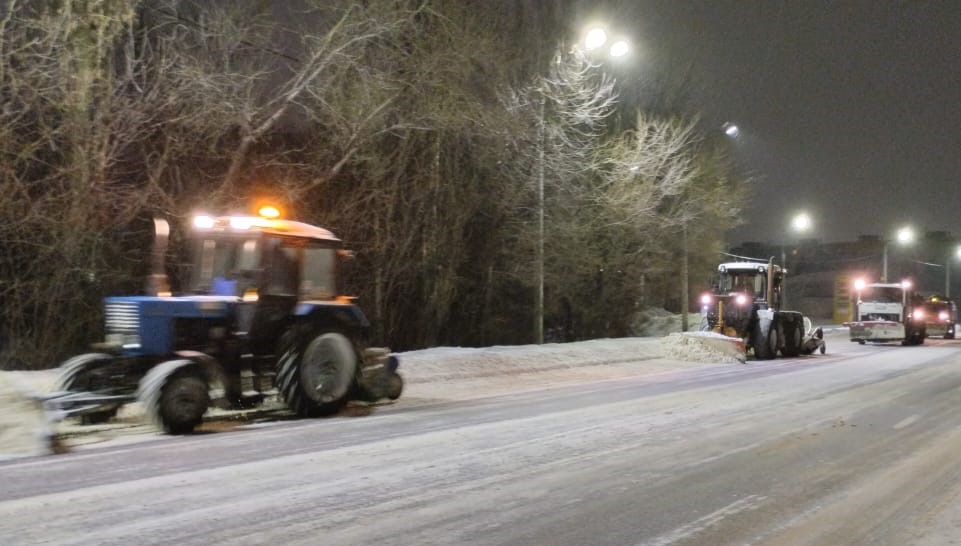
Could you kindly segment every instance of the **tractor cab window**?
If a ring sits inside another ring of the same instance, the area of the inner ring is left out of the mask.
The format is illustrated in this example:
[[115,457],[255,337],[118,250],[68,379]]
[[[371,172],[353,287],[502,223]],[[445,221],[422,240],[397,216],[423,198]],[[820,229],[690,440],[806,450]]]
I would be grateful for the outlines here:
[[292,296],[297,295],[298,287],[299,247],[278,240],[275,244],[271,245],[270,255],[266,278],[266,294]]
[[721,275],[718,286],[720,294],[740,293],[744,293],[753,298],[758,298],[763,299],[765,295],[766,276],[753,271],[729,271]]
[[325,300],[332,299],[337,296],[337,288],[336,284],[337,276],[338,257],[335,249],[315,246],[308,246],[304,248],[303,272],[300,289],[300,296],[304,299],[318,299]]
[[193,293],[239,296],[245,289],[253,284],[259,265],[258,240],[254,239],[220,238],[200,239],[197,247],[191,286]]

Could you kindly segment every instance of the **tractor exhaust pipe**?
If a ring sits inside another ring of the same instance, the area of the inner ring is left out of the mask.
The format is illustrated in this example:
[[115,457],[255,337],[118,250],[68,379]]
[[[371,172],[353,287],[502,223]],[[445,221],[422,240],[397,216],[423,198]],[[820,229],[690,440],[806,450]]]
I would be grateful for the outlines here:
[[165,256],[168,244],[170,228],[166,220],[159,218],[154,218],[155,236],[152,252],[151,267],[151,272],[147,277],[145,290],[147,295],[156,296],[171,296],[169,280],[165,270]]

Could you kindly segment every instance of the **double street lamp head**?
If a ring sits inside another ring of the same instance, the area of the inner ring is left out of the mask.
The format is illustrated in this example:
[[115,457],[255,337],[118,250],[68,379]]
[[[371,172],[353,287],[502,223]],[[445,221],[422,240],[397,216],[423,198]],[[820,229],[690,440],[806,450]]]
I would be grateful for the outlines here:
[[[586,32],[583,42],[583,48],[588,52],[596,50],[608,43],[608,35],[606,30],[600,27],[593,27]],[[607,53],[612,57],[625,57],[630,51],[630,45],[627,40],[619,39],[612,42]]]

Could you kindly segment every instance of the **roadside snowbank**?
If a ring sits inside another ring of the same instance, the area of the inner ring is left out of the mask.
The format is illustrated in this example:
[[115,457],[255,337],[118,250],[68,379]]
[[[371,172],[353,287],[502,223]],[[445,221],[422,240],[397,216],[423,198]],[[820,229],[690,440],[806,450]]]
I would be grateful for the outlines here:
[[643,361],[662,357],[664,353],[657,339],[649,338],[619,338],[567,343],[556,343],[540,345],[498,346],[479,348],[444,347],[397,353],[406,383],[421,383],[483,377],[545,372],[561,369]]

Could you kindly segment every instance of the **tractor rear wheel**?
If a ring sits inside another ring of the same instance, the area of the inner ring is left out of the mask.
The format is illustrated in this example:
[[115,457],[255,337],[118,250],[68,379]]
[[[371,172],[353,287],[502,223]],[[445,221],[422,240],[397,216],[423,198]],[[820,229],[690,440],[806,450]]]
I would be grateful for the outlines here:
[[335,332],[327,332],[312,337],[308,335],[290,336],[282,350],[277,377],[277,387],[290,410],[301,416],[312,417],[335,414],[345,406],[355,385],[358,364],[355,350],[351,342],[345,335]]
[[785,342],[781,352],[784,357],[796,357],[800,355],[803,341],[802,331],[803,326],[793,321],[784,323]]
[[[55,385],[55,391],[78,392],[87,392],[94,393],[108,391],[118,385],[111,385],[109,368],[115,359],[110,355],[98,353],[91,353],[74,356],[60,365],[60,374]],[[81,414],[81,424],[100,424],[108,421],[116,415],[119,409],[119,405],[109,405],[95,411]]]
[[162,363],[151,369],[141,381],[138,396],[151,420],[160,428],[170,434],[187,434],[193,431],[201,422],[210,402],[209,386],[200,368],[195,362],[188,360],[176,360]]

